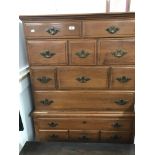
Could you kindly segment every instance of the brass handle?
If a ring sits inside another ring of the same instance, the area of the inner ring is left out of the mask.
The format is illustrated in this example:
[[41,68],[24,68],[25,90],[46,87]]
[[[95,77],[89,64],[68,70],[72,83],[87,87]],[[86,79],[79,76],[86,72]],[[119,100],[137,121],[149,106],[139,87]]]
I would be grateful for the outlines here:
[[116,122],[111,125],[115,128],[120,128],[122,125],[117,122]]
[[41,100],[40,103],[42,103],[44,105],[49,105],[53,103],[54,101],[53,100],[43,99],[45,100]]
[[57,28],[53,27],[49,28],[46,32],[48,32],[50,35],[54,35],[58,33],[59,31]]
[[119,49],[117,50],[113,52],[112,51],[112,55],[118,58],[119,58],[125,55],[126,54],[128,53],[120,49]]
[[55,134],[53,134],[48,137],[53,140],[54,138],[54,140],[58,139],[59,136]]
[[112,34],[117,33],[115,32],[119,31],[119,28],[114,26],[111,26],[105,30]]
[[44,84],[49,82],[51,79],[52,81],[52,79],[45,76],[44,76],[40,78],[37,78],[38,81]]
[[54,127],[58,126],[58,124],[54,122],[50,122],[48,123],[49,127],[55,128]]
[[76,55],[80,58],[86,58],[89,54],[90,56],[90,53],[83,50],[79,51],[74,54]]
[[75,79],[81,83],[85,83],[90,80],[91,80],[89,77],[81,76],[82,77],[78,77]]
[[121,136],[119,136],[116,134],[112,135],[110,138],[113,140],[117,140],[121,139]]
[[82,136],[77,139],[82,140],[86,141],[90,139],[89,137],[88,139],[88,137],[84,135]]
[[119,105],[124,105],[128,103],[128,100],[120,99],[116,100],[114,102]]
[[42,52],[39,54],[45,58],[49,58],[53,57],[56,53],[48,51],[43,51],[45,52]]
[[121,76],[123,77],[118,77],[115,79],[122,83],[126,83],[130,80],[132,79],[125,76]]

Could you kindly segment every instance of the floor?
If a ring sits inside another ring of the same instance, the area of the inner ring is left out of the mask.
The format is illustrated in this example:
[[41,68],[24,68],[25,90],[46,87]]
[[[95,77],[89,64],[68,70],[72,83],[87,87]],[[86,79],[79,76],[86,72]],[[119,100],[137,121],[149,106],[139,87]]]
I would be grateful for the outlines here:
[[135,148],[134,144],[114,144],[96,143],[72,143],[54,142],[27,142],[23,148],[20,153],[20,155],[135,155]]

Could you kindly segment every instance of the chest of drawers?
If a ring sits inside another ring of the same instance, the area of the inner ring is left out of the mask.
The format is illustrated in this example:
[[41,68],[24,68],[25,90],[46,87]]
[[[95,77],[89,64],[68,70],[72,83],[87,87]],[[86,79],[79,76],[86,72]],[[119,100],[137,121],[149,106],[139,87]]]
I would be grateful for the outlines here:
[[94,14],[42,16],[19,16],[23,22],[23,26],[25,34],[30,71],[31,82],[33,95],[34,105],[33,117],[35,130],[35,138],[39,141],[76,141],[99,142],[124,143],[133,143],[134,135],[134,87],[135,83],[134,58],[135,51],[134,42],[134,13],[117,13],[113,14]]

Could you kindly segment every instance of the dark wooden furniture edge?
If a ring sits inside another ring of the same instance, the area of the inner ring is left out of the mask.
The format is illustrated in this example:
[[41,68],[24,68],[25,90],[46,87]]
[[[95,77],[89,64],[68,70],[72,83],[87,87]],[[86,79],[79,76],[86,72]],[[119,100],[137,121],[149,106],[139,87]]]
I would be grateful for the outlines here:
[[106,19],[113,18],[133,18],[135,17],[135,13],[133,12],[129,12],[125,13],[123,12],[119,12],[117,13],[100,13],[84,14],[67,14],[51,15],[20,15],[19,18],[20,20],[25,21],[29,21],[46,20],[46,21],[56,19],[56,20],[61,19],[70,19],[74,20],[74,19],[78,20],[76,19],[82,20],[86,18],[87,16],[87,19],[96,19],[100,18],[104,19],[108,18]]

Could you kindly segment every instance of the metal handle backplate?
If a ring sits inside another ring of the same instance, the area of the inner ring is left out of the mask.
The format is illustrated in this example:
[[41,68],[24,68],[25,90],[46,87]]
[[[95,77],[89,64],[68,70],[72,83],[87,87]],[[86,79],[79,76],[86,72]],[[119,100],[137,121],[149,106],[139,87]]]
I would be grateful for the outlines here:
[[75,79],[81,83],[85,83],[90,80],[91,80],[89,77],[81,76],[82,77],[78,77]]
[[37,78],[38,81],[44,84],[48,83],[48,82],[53,79],[50,78],[45,76],[41,76],[43,77]]
[[115,79],[122,83],[126,83],[130,80],[132,79],[125,76],[121,76],[123,77],[118,77]]
[[39,54],[45,58],[49,58],[53,57],[56,53],[49,51],[44,51]]

